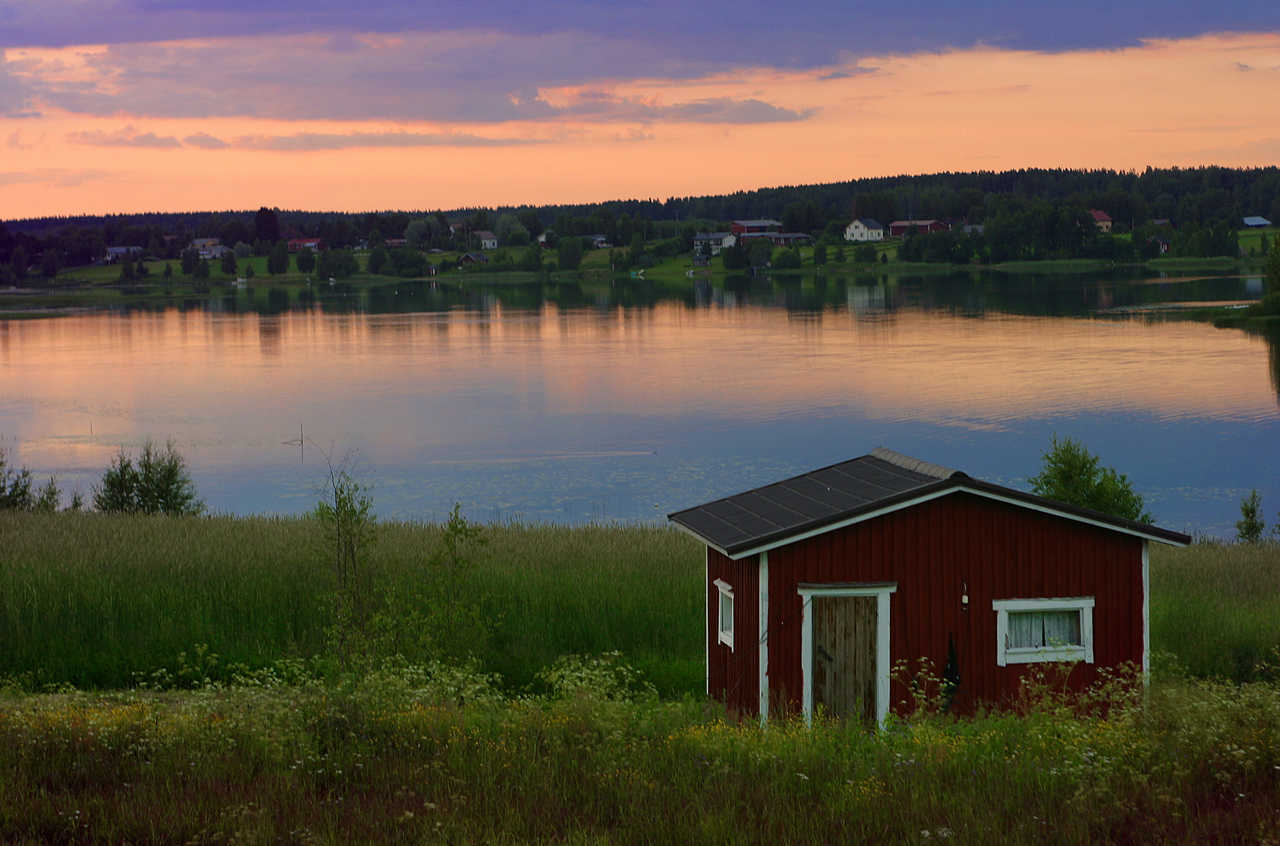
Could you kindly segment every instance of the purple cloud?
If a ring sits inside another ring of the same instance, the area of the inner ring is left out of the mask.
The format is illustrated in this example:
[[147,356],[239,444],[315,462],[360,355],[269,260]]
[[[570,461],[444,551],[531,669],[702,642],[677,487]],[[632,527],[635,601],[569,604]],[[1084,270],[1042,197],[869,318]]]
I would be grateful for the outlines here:
[[159,149],[176,149],[182,146],[174,136],[157,136],[154,132],[139,133],[130,125],[114,132],[98,130],[70,133],[67,137],[68,141],[78,144],[107,147],[129,147]]
[[186,146],[199,148],[209,150],[224,149],[231,145],[221,139],[203,132],[199,132],[188,136],[182,139],[182,143]]
[[1228,28],[1268,31],[1280,30],[1280,5],[1247,0],[1161,2],[1142,0],[1102,7],[998,0],[978,4],[941,0],[887,6],[858,0],[805,0],[784,4],[766,0],[710,0],[692,4],[679,0],[607,4],[577,0],[533,4],[511,0],[437,0],[426,4],[409,0],[277,0],[269,4],[248,0],[7,0],[0,7],[0,47],[138,42],[225,36],[282,35],[312,32],[446,33],[480,28],[515,36],[539,37],[575,32],[585,39],[626,37],[651,46],[673,59],[696,54],[724,69],[748,64],[808,69],[830,65],[841,55],[862,55],[965,47],[980,43],[1047,51],[1125,46],[1150,37],[1187,37]]
[[113,175],[105,171],[96,169],[74,170],[50,168],[32,170],[0,172],[0,185],[9,185],[33,183],[46,183],[61,187],[73,187],[89,182],[110,178]]
[[483,146],[510,146],[545,143],[536,139],[515,139],[486,137],[463,133],[428,133],[392,131],[388,132],[314,133],[301,133],[279,136],[260,135],[238,137],[233,146],[246,149],[272,151],[309,151],[380,147]]
[[[604,94],[583,95],[567,106],[552,105],[540,96],[540,88],[595,83],[601,67],[629,77],[654,73],[659,66],[669,76],[699,76],[711,69],[697,61],[664,64],[650,48],[625,42],[579,42],[571,35],[552,35],[539,39],[471,32],[449,37],[354,37],[331,50],[328,42],[306,37],[215,41],[191,45],[154,45],[143,51],[119,44],[83,59],[98,81],[64,84],[52,66],[40,93],[48,104],[77,113],[108,116],[124,111],[141,116],[170,118],[259,117],[292,120],[336,119],[487,123],[553,119],[565,116],[600,122],[671,120],[720,123],[756,123],[802,120],[812,112],[753,99],[713,98],[661,105]],[[188,142],[215,146],[208,138]],[[446,143],[475,142],[453,137]]]

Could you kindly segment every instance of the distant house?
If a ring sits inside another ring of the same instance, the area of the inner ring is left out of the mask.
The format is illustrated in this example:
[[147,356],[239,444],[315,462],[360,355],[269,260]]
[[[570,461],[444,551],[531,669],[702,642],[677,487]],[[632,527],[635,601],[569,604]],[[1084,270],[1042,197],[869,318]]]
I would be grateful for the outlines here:
[[108,263],[115,263],[125,259],[129,256],[137,254],[139,255],[143,252],[143,248],[139,246],[108,246],[105,261]]
[[1090,209],[1089,212],[1093,219],[1096,227],[1100,232],[1106,233],[1110,233],[1112,229],[1113,220],[1106,212],[1095,209]]
[[489,260],[483,253],[475,252],[463,253],[459,260],[459,267],[487,264]]
[[972,224],[964,223],[961,228],[962,232],[966,235],[980,235],[984,234],[985,228],[984,224]]
[[713,232],[711,233],[697,233],[693,240],[693,248],[695,256],[716,256],[724,249],[734,246],[737,240],[736,236],[730,232]]
[[889,237],[901,237],[910,232],[927,233],[946,231],[950,231],[950,225],[944,221],[933,219],[909,219],[893,221],[889,226]]
[[295,238],[289,240],[287,244],[289,252],[297,252],[303,249],[309,249],[313,251],[318,252],[323,250],[323,240],[319,238]]
[[1171,244],[1169,240],[1165,238],[1157,236],[1148,238],[1148,243],[1154,243],[1158,248],[1160,256],[1168,253],[1171,247]]
[[592,249],[605,249],[611,246],[607,237],[603,234],[591,234],[584,237],[590,245]]
[[219,238],[196,238],[190,243],[190,248],[196,251],[200,258],[208,260],[221,258],[223,254],[230,250],[221,243]]
[[1270,220],[1260,216],[1248,216],[1243,218],[1243,225],[1248,228],[1257,228],[1268,227],[1272,225]]
[[880,241],[885,238],[884,226],[872,218],[859,218],[852,221],[845,229],[844,237],[845,241],[863,242],[870,241]]
[[401,248],[407,246],[407,239],[403,238],[388,238],[383,240],[383,245],[388,248]]
[[783,224],[779,221],[770,219],[751,219],[747,220],[733,220],[730,227],[731,234],[738,235],[771,232],[779,232]]
[[1079,690],[1125,662],[1149,670],[1149,544],[1187,545],[1192,538],[1182,533],[1053,501],[884,449],[870,454],[670,514],[669,519],[704,543],[705,690],[736,712],[766,721],[774,714],[825,714],[871,725],[909,709],[907,688],[892,669],[897,663],[929,658],[951,685],[951,706],[960,713],[1017,700],[1023,678],[1045,662],[1070,664],[1069,687]]
[[1149,221],[1150,225],[1160,227],[1172,227],[1171,220],[1167,218],[1156,218]]
[[498,248],[498,237],[492,231],[486,230],[478,230],[473,233],[478,242],[482,250],[491,250]]

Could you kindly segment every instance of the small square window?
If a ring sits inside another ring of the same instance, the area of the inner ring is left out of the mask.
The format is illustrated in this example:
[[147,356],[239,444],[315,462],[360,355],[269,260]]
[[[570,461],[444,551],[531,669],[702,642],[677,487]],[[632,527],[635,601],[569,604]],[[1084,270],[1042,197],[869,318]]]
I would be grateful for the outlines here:
[[1094,662],[1092,614],[1094,605],[1094,597],[994,600],[992,605],[997,614],[997,665],[1004,666],[1009,664],[1064,661]]
[[719,592],[718,613],[718,642],[727,645],[732,651],[734,644],[734,600],[732,587],[722,580],[713,581]]

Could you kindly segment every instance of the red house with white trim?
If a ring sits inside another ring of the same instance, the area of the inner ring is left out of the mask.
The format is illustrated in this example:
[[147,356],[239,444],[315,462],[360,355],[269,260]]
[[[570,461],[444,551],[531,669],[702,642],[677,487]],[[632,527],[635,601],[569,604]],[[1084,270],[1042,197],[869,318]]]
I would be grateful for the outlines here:
[[1008,702],[1029,666],[1048,661],[1075,662],[1069,681],[1081,687],[1097,679],[1097,668],[1127,663],[1149,668],[1148,543],[1187,545],[1188,535],[1048,500],[879,448],[868,455],[668,515],[671,520],[706,543],[706,691],[740,713],[767,719],[771,713],[826,713],[872,723],[882,722],[906,694],[889,676],[894,662],[930,658],[936,671],[954,684],[953,707],[965,713],[980,703]]

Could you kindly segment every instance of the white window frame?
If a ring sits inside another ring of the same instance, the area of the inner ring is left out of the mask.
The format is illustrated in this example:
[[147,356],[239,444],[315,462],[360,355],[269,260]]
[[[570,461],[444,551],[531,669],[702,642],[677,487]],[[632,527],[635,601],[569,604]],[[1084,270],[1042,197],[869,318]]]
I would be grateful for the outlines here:
[[[732,652],[734,648],[734,595],[732,586],[720,579],[716,579],[713,583],[717,589],[719,594],[717,602],[718,616],[717,630],[718,634],[718,643],[727,645]],[[724,598],[729,600],[729,613],[727,622],[724,617]]]
[[[1095,604],[1095,597],[1028,598],[993,600],[992,606],[997,615],[997,633],[996,654],[998,666],[1029,663],[1082,661],[1090,664],[1094,663],[1093,611]],[[1077,645],[1052,646],[1035,648],[1008,648],[1008,613],[1029,612],[1058,612],[1062,611],[1078,611],[1080,618],[1080,631],[1081,643]]]

